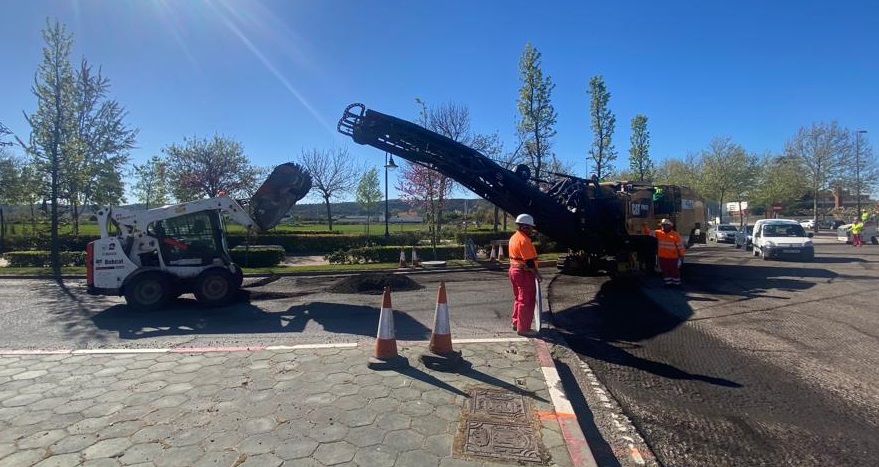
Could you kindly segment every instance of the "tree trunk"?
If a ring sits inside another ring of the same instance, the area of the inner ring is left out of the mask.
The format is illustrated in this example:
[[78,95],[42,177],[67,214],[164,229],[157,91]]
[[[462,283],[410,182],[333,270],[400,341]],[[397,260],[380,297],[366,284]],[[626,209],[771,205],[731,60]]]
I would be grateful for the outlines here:
[[4,212],[2,208],[0,208],[0,252],[4,251],[5,247],[5,241],[6,225],[5,221]]
[[326,208],[328,224],[329,230],[332,231],[333,229],[330,200],[329,197],[324,196]]
[[494,215],[493,230],[494,232],[498,232],[500,218],[499,220],[499,207],[495,205],[494,210]]

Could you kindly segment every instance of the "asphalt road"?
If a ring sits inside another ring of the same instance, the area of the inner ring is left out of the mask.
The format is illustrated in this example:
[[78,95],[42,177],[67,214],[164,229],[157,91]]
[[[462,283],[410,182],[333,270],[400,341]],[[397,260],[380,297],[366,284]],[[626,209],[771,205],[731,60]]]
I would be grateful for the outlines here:
[[[282,345],[374,341],[382,296],[326,292],[344,277],[282,277],[266,285],[249,288],[236,303],[225,307],[209,308],[200,306],[191,295],[184,295],[165,310],[147,313],[134,313],[128,310],[122,297],[91,296],[86,294],[84,280],[67,280],[61,285],[49,280],[0,279],[0,347],[7,349],[44,349],[139,348]],[[392,292],[392,305],[396,313],[395,326],[398,340],[429,340],[432,329],[439,281],[446,282],[453,338],[516,336],[509,328],[511,295],[509,281],[504,270],[438,274],[409,274],[421,289]],[[245,287],[254,280],[246,279]]]
[[[555,320],[569,340],[612,403],[601,403],[588,390],[584,391],[595,416],[584,430],[604,437],[592,446],[603,465],[636,465],[625,448],[633,446],[631,432],[625,433],[627,421],[643,439],[640,452],[645,463],[673,466],[739,465],[744,466],[852,466],[879,465],[879,387],[876,383],[879,356],[879,246],[856,248],[821,238],[815,263],[763,261],[728,245],[697,246],[688,254],[683,290],[666,289],[652,279],[647,286],[592,277],[557,276],[551,287]],[[634,435],[634,447],[639,448],[639,437]],[[581,386],[588,388],[581,374]]]

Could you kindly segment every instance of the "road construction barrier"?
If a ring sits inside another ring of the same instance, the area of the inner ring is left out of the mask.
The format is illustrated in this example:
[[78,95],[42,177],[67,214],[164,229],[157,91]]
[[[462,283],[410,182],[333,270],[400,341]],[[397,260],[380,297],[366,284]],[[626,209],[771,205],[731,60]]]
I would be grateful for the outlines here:
[[368,367],[377,370],[397,368],[408,365],[408,361],[403,357],[398,354],[393,317],[393,312],[391,302],[391,293],[389,287],[385,287],[383,292],[375,350],[373,355],[368,359]]
[[461,353],[453,350],[450,326],[450,320],[445,283],[441,281],[438,290],[434,323],[429,345],[429,353],[422,354],[421,360],[425,365],[434,369],[446,370],[456,368],[462,361]]

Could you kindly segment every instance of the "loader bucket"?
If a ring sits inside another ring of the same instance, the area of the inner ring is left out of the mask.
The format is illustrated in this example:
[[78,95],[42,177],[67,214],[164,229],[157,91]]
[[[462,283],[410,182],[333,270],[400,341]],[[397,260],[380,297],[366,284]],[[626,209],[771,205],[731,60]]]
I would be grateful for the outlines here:
[[305,196],[312,186],[312,179],[310,174],[297,164],[293,163],[285,163],[276,167],[256,192],[250,202],[251,214],[260,231],[265,231],[275,227],[288,212],[294,204]]

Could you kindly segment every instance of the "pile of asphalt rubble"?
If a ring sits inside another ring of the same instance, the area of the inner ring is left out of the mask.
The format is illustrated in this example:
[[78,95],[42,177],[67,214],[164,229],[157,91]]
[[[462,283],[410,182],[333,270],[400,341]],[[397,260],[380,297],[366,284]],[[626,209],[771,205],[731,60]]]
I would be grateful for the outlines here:
[[390,287],[391,292],[420,290],[425,287],[406,276],[386,273],[371,273],[367,274],[361,274],[348,277],[330,287],[328,291],[332,293],[362,294],[377,295],[382,294],[385,287]]

